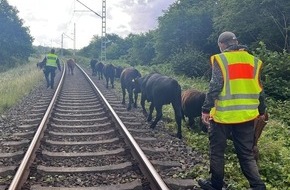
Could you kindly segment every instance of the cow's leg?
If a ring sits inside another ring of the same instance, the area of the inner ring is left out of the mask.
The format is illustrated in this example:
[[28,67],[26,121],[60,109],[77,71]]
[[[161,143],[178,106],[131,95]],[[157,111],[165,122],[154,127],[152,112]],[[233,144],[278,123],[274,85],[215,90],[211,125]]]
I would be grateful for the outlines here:
[[125,100],[126,92],[124,87],[122,87],[122,104],[125,104]]
[[199,126],[200,130],[206,133],[208,132],[208,130],[206,126],[202,121],[201,117],[199,117]]
[[180,139],[182,138],[181,123],[182,117],[181,108],[180,104],[176,103],[177,104],[173,103],[172,104],[175,114],[175,118],[177,126],[177,134],[176,136]]
[[147,120],[149,123],[152,119],[152,115],[154,108],[154,104],[152,101],[149,108],[149,113],[147,119]]
[[134,108],[137,108],[137,105],[138,93],[134,91]]
[[190,116],[189,117],[189,127],[192,131],[194,129],[195,121],[194,117]]
[[145,116],[146,118],[148,115],[148,114],[145,108],[145,102],[146,98],[144,94],[142,92],[141,97],[141,101],[140,102],[143,112],[143,113]]
[[108,88],[109,80],[110,79],[106,77],[106,88]]
[[128,105],[127,110],[131,110],[131,105],[133,102],[133,95],[132,88],[128,88],[127,91],[128,91],[129,101]]
[[156,126],[158,122],[162,117],[163,113],[162,115],[162,105],[157,105],[155,106],[156,112],[156,117],[154,121],[153,122],[150,127],[154,129]]
[[114,77],[111,77],[110,80],[112,88],[114,88]]

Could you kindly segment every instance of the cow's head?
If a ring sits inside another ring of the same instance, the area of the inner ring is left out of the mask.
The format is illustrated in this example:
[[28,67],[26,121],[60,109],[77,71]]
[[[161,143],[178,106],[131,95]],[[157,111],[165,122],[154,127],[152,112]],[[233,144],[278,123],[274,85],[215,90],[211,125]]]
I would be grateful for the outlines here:
[[39,62],[35,65],[37,65],[37,68],[42,69],[44,68],[45,64],[45,62],[41,61],[43,62]]
[[135,93],[140,93],[141,91],[141,87],[143,79],[142,77],[139,77],[132,79],[132,83],[134,90]]

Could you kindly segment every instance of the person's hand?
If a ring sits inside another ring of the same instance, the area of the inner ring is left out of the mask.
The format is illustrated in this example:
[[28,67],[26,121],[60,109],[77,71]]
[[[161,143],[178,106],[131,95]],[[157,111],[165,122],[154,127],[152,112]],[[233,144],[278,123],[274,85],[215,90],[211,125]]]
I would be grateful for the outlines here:
[[211,114],[202,112],[202,121],[208,128],[210,124],[209,119],[210,121],[210,115]]
[[259,117],[260,119],[265,122],[268,122],[269,118],[269,117],[268,113],[263,113],[265,114],[259,115]]

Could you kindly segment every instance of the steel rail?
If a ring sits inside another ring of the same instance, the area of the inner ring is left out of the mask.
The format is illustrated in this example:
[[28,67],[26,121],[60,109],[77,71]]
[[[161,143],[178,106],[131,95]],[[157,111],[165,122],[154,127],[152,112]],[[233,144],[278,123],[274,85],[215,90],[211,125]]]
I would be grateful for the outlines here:
[[129,143],[134,150],[132,153],[135,158],[140,162],[138,163],[142,163],[139,167],[141,168],[142,172],[148,179],[150,183],[150,187],[155,190],[169,190],[168,186],[165,183],[146,156],[138,144],[128,130],[119,117],[97,87],[92,80],[86,73],[79,65],[76,66],[82,71],[85,76],[91,83],[102,99],[107,107],[113,115],[113,119],[120,125],[123,135],[124,133],[125,140],[128,144]]
[[66,70],[66,66],[67,65],[63,64],[63,70],[61,78],[58,86],[50,103],[42,119],[32,140],[18,169],[10,185],[8,190],[20,190],[23,185],[24,184],[29,173],[29,168],[34,160],[35,156],[35,154],[39,146],[41,138],[42,138],[44,130],[46,129],[46,124],[51,113],[54,104],[56,100],[57,96],[60,91],[61,87],[63,84],[65,74]]

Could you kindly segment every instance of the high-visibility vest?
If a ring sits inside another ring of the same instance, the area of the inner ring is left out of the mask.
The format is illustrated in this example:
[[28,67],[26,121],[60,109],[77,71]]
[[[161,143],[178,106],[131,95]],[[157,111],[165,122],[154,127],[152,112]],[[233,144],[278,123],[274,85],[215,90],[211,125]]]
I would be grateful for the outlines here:
[[49,66],[57,67],[57,62],[56,62],[58,57],[56,56],[58,55],[53,54],[49,53],[51,54],[47,54],[46,59],[47,57],[46,65]]
[[258,110],[259,102],[259,96],[262,89],[259,80],[262,61],[245,51],[238,51],[224,52],[220,54],[213,55],[211,58],[211,62],[212,66],[216,60],[220,68],[224,79],[224,83],[222,91],[215,102],[215,106],[211,109],[210,114],[214,121],[218,123],[227,124],[232,124],[241,123],[255,119],[259,114]]

